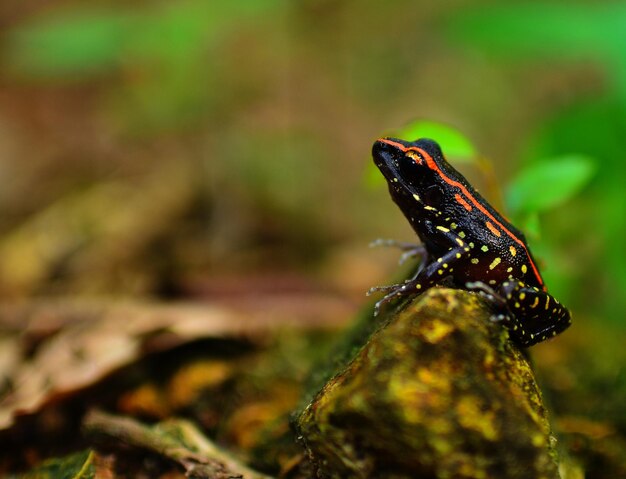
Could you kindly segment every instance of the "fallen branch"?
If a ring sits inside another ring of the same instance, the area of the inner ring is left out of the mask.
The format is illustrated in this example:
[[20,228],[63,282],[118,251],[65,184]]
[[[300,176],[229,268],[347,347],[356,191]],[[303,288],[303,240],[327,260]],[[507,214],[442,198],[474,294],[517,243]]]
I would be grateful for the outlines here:
[[130,418],[117,416],[98,411],[90,411],[84,419],[83,426],[86,434],[96,442],[116,447],[122,445],[147,451],[166,458],[182,467],[187,477],[202,479],[270,479],[270,477],[252,470],[239,462],[220,449],[207,438],[193,425],[187,421],[175,420],[151,427],[142,424]]

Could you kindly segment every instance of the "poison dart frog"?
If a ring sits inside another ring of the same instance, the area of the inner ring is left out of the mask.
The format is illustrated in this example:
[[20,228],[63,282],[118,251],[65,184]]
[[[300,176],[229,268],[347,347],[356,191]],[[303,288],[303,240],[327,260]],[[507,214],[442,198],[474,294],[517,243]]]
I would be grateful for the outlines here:
[[549,294],[523,234],[501,215],[446,161],[438,144],[428,138],[410,142],[393,138],[382,138],[373,144],[373,160],[387,180],[391,196],[408,220],[421,241],[421,245],[387,242],[399,246],[405,251],[402,257],[420,256],[421,260],[414,276],[401,284],[373,288],[368,292],[382,291],[387,294],[376,304],[375,315],[382,305],[398,297],[420,294],[434,285],[444,284],[475,291],[491,300],[498,312],[494,317],[507,327],[511,338],[522,346],[527,347],[554,336],[567,328],[571,324],[570,312]]

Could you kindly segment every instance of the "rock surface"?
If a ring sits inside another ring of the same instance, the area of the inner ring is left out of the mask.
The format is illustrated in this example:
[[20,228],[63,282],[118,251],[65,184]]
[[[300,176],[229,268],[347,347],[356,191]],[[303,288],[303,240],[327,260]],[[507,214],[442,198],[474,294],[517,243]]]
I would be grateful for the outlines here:
[[332,478],[559,478],[554,439],[538,387],[526,355],[510,341],[504,327],[489,320],[490,312],[477,296],[463,291],[437,288],[429,291],[402,308],[374,333],[343,370],[338,371],[297,417],[296,427],[319,477]]

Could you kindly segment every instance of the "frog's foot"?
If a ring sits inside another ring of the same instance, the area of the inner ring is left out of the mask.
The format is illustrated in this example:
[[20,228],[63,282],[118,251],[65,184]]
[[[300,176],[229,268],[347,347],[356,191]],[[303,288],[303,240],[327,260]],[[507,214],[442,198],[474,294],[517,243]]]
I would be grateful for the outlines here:
[[514,316],[510,311],[508,307],[506,298],[485,283],[479,281],[477,282],[469,282],[465,284],[466,289],[477,292],[482,297],[495,306],[498,311],[490,316],[490,321],[503,324],[510,329],[515,329],[515,321]]
[[408,260],[415,257],[421,257],[421,264],[419,270],[427,262],[428,256],[424,244],[418,244],[398,241],[390,239],[378,239],[373,241],[368,245],[371,247],[378,247],[382,246],[387,247],[394,247],[399,249],[403,252],[399,259],[399,264],[402,265]]
[[[465,284],[465,288],[470,291],[473,291],[477,293],[482,297],[486,299],[490,302],[500,307],[506,307],[507,303],[505,298],[498,292],[483,282],[479,281],[475,282],[468,282]],[[503,316],[502,314],[497,316]],[[500,318],[501,321],[504,318]]]
[[491,322],[495,323],[499,323],[503,324],[507,327],[512,321],[511,317],[507,314],[502,313],[498,313],[496,314],[492,314],[489,318]]
[[378,316],[382,306],[400,297],[415,293],[414,282],[409,280],[399,284],[373,287],[368,290],[366,294],[368,296],[377,292],[386,292],[385,296],[374,304],[374,316]]
[[[482,282],[470,282],[465,285],[468,290],[475,291],[494,305],[496,310],[489,318],[491,322],[502,324],[509,332],[509,336],[519,344],[525,347],[529,346],[538,342],[539,335],[529,333],[525,331],[524,325],[511,309],[505,295],[507,288],[511,288],[514,285],[519,288],[519,283],[507,282],[503,283],[499,292]],[[502,290],[503,286],[506,289]],[[521,305],[517,304],[518,308]]]

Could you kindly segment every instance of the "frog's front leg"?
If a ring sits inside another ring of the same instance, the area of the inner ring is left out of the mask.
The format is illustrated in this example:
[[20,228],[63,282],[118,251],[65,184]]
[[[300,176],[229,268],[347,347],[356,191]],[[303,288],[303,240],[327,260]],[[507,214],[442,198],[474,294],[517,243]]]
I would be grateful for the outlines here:
[[421,265],[414,277],[400,284],[372,288],[368,291],[368,295],[381,291],[386,292],[386,295],[376,303],[374,313],[375,317],[379,313],[381,306],[397,298],[404,296],[420,294],[437,283],[441,283],[452,274],[455,265],[464,257],[468,254],[469,249],[457,235],[448,230],[444,235],[456,245],[438,258]]
[[481,283],[467,283],[468,289],[480,291],[490,299],[499,311],[496,319],[502,321],[509,331],[510,337],[523,347],[529,347],[556,335],[567,329],[571,323],[571,317],[569,311],[548,293],[531,286],[527,285],[520,281],[514,280],[504,282],[496,291]]

